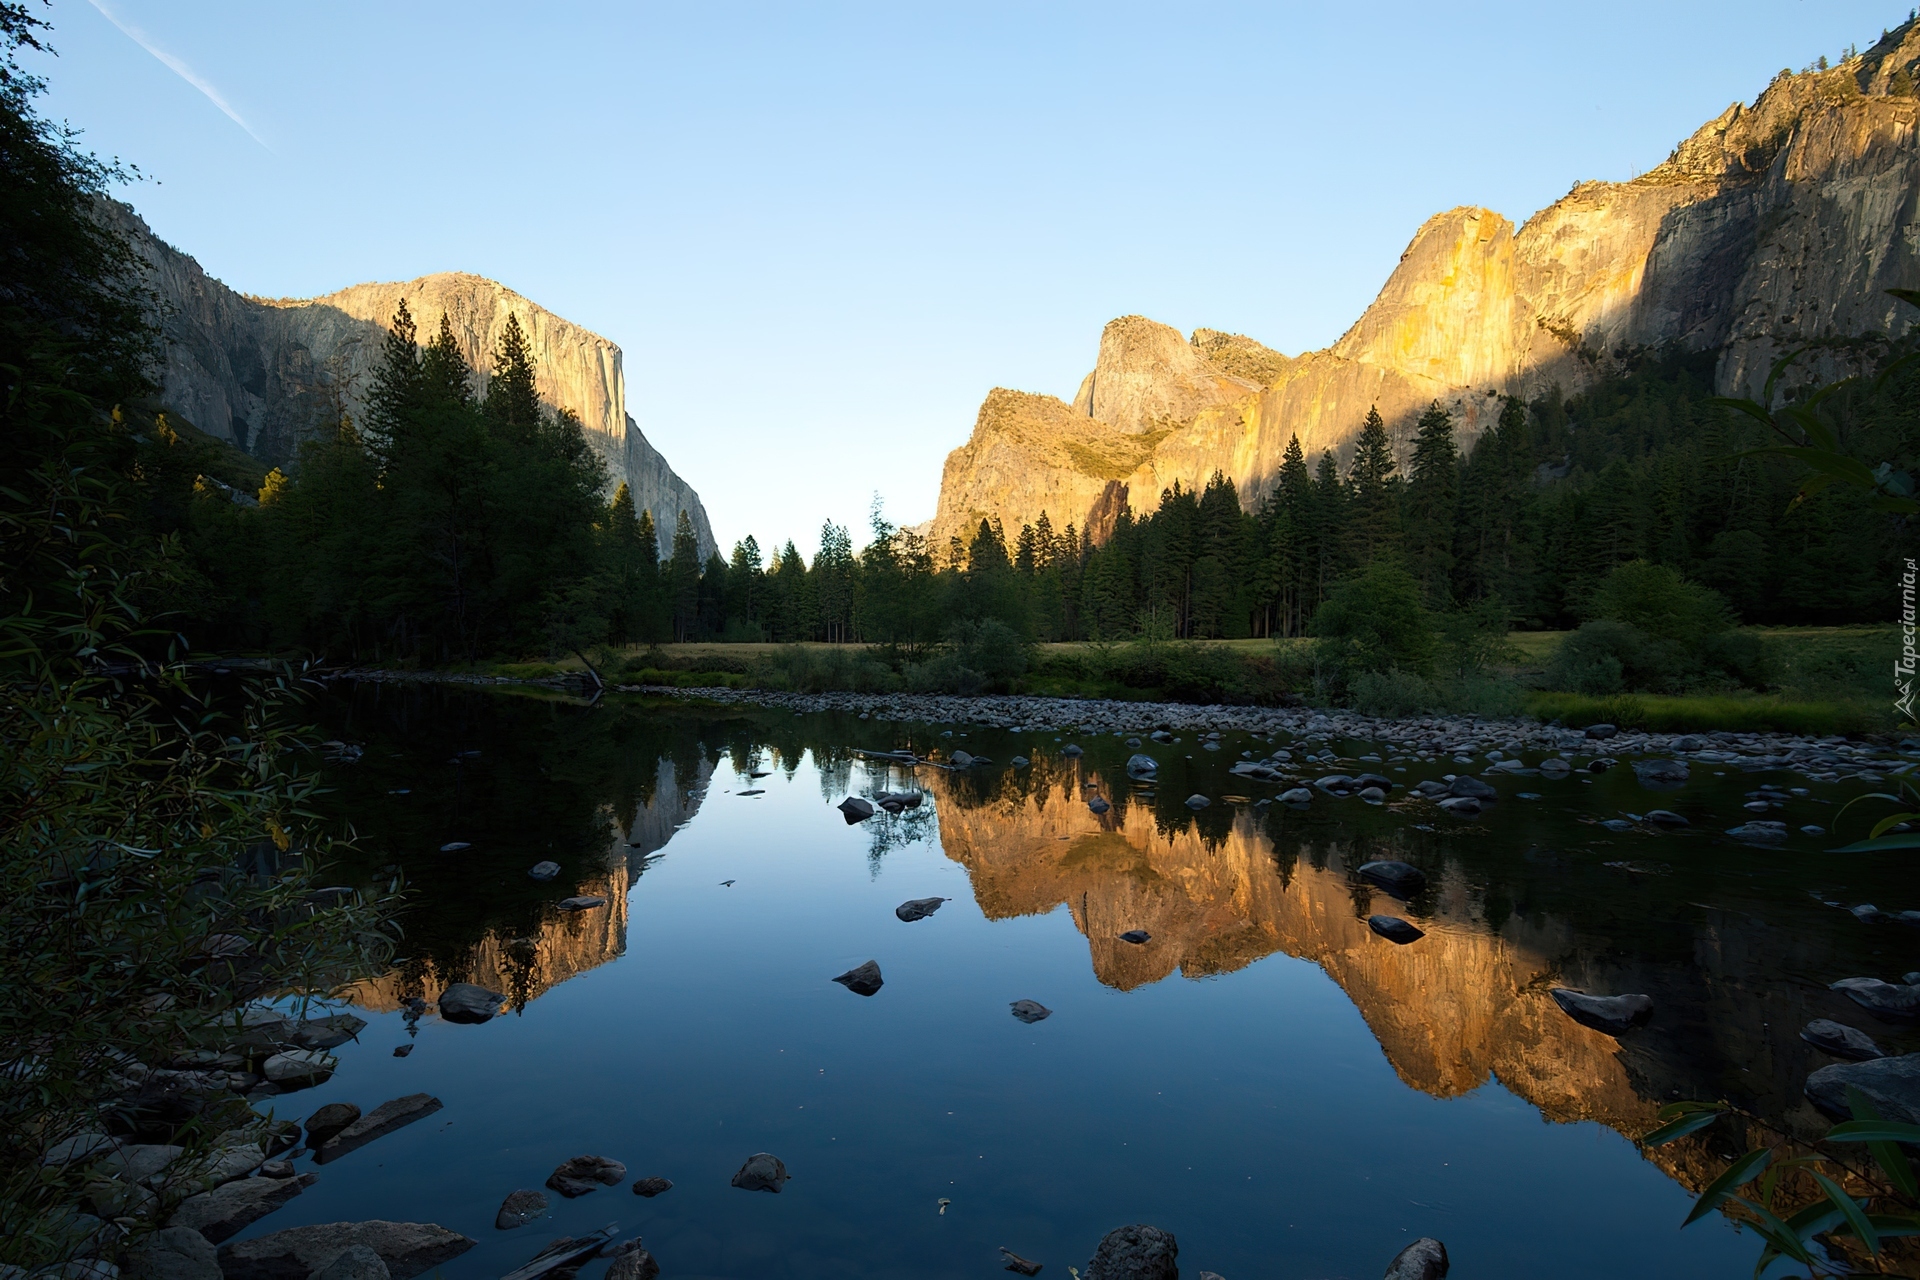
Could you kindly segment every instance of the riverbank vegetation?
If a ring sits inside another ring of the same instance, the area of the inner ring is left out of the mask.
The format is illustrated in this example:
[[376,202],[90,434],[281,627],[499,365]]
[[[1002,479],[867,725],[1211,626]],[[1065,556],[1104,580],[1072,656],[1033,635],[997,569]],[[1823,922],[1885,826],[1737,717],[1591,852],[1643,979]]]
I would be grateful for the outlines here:
[[17,50],[38,47],[42,26],[23,5],[0,4],[0,334],[0,1265],[0,1270],[114,1256],[122,1240],[155,1227],[153,1193],[109,1176],[87,1159],[46,1159],[50,1148],[129,1136],[201,1150],[251,1114],[238,1096],[165,1073],[248,1000],[296,992],[324,993],[387,957],[387,897],[348,890],[316,899],[309,871],[327,852],[307,815],[313,781],[293,767],[310,757],[288,708],[296,687],[289,678],[240,680],[215,694],[184,658],[168,604],[194,575],[167,510],[171,444],[121,409],[149,393],[153,335],[129,248],[94,218],[94,205],[117,172],[74,148],[71,137],[33,112],[41,84],[18,67]]

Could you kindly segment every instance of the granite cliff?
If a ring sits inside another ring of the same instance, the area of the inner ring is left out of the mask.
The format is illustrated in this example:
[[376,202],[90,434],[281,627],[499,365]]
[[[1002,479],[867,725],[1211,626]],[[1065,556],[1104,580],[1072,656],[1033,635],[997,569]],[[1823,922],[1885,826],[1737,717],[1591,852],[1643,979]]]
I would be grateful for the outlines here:
[[700,497],[666,462],[626,411],[622,351],[610,341],[559,317],[492,280],[464,273],[439,273],[404,282],[359,284],[313,299],[265,299],[238,293],[207,274],[195,259],[158,239],[132,209],[112,203],[107,210],[151,268],[147,281],[157,296],[163,345],[160,404],[205,432],[230,441],[272,465],[290,465],[302,440],[341,409],[358,419],[389,322],[404,297],[425,339],[437,331],[441,314],[450,316],[457,340],[483,391],[497,339],[509,315],[517,315],[533,347],[538,391],[550,408],[572,410],[615,482],[627,481],[638,509],[652,511],[666,554],[679,510],[688,511],[704,558],[715,544]]
[[[1247,505],[1271,489],[1289,439],[1297,434],[1311,461],[1325,449],[1342,455],[1375,405],[1404,444],[1413,420],[1433,400],[1450,408],[1465,443],[1496,418],[1502,394],[1536,397],[1555,383],[1571,392],[1593,379],[1623,350],[1672,344],[1716,352],[1722,392],[1755,391],[1779,351],[1806,340],[1891,333],[1908,323],[1885,288],[1920,284],[1920,148],[1916,148],[1920,23],[1911,21],[1835,68],[1779,74],[1750,106],[1736,103],[1680,144],[1663,163],[1628,183],[1585,182],[1520,226],[1488,209],[1461,207],[1433,216],[1418,231],[1374,302],[1334,345],[1291,358],[1242,336],[1201,329],[1188,340],[1170,327],[1133,315],[1107,325],[1095,364],[1072,402],[998,389],[990,393],[967,443],[948,457],[930,535],[937,546],[996,515],[1010,532],[1046,511],[1055,526],[1108,527],[1120,501],[1148,510],[1174,481],[1200,486],[1217,469],[1235,480]],[[1843,370],[1842,356],[1829,354],[1826,373]]]

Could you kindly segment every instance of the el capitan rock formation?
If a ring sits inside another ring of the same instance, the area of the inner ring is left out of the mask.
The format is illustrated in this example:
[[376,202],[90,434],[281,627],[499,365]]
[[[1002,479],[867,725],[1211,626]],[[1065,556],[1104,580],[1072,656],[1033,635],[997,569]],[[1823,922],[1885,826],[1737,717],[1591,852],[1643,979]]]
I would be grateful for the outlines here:
[[163,350],[159,404],[209,434],[229,441],[269,463],[286,466],[296,458],[298,445],[340,409],[359,421],[375,363],[398,303],[405,298],[425,341],[437,331],[441,314],[449,315],[461,350],[482,389],[508,315],[517,315],[533,348],[537,390],[549,408],[572,410],[615,483],[629,483],[637,510],[652,510],[665,554],[669,552],[678,511],[688,511],[703,558],[715,548],[709,520],[697,493],[673,471],[626,411],[622,352],[617,345],[554,314],[491,279],[464,273],[438,273],[403,282],[358,284],[312,300],[263,299],[241,294],[206,274],[195,259],[158,239],[132,209],[110,202],[104,209],[151,268],[147,282],[158,296]]
[[1174,481],[1198,487],[1217,469],[1235,480],[1243,503],[1252,506],[1273,486],[1288,440],[1297,434],[1311,461],[1326,449],[1342,455],[1374,405],[1400,437],[1433,400],[1451,409],[1464,444],[1496,419],[1503,394],[1534,398],[1556,384],[1570,392],[1590,381],[1616,350],[1671,345],[1718,352],[1717,384],[1723,393],[1756,391],[1780,351],[1807,338],[1899,332],[1909,319],[1884,289],[1920,285],[1920,103],[1912,87],[1920,57],[1920,23],[1909,21],[1864,53],[1828,70],[1779,74],[1750,107],[1736,103],[1684,141],[1664,163],[1628,183],[1585,182],[1517,228],[1502,214],[1466,206],[1433,216],[1420,228],[1373,304],[1333,346],[1290,358],[1242,336],[1201,329],[1188,341],[1172,328],[1135,315],[1108,324],[1095,365],[1072,402],[997,388],[989,394],[967,443],[948,456],[930,539],[938,547],[995,516],[1010,533],[1046,512],[1055,526],[1109,527],[1123,490],[1135,508],[1151,509]]

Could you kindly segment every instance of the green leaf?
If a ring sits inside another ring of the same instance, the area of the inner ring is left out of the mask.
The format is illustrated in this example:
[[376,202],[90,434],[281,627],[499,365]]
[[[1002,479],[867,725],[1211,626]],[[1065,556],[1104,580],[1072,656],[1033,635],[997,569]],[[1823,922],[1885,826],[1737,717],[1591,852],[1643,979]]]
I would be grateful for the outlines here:
[[1906,1215],[1869,1214],[1868,1217],[1881,1239],[1920,1236],[1920,1220]]
[[1849,853],[1872,852],[1920,847],[1920,832],[1910,832],[1897,835],[1859,841],[1849,845],[1829,850],[1833,853]]
[[1827,1136],[1828,1141],[1849,1142],[1902,1142],[1920,1144],[1920,1126],[1877,1119],[1868,1119],[1844,1122],[1834,1127]]
[[1920,820],[1920,814],[1912,813],[1897,813],[1884,818],[1873,827],[1869,834],[1869,838],[1877,838],[1883,835],[1893,827],[1903,822]]
[[1719,1109],[1692,1112],[1650,1131],[1642,1137],[1641,1144],[1651,1147],[1663,1145],[1708,1127],[1718,1119],[1721,1113]]
[[1693,1209],[1683,1222],[1683,1228],[1700,1219],[1730,1197],[1735,1189],[1745,1184],[1765,1169],[1773,1154],[1771,1148],[1761,1148],[1747,1153],[1732,1164],[1702,1192]]
[[1871,1255],[1880,1252],[1880,1240],[1874,1228],[1863,1212],[1860,1204],[1841,1187],[1826,1175],[1816,1170],[1812,1172],[1812,1176],[1832,1203],[1841,1211],[1853,1233],[1867,1246]]
[[1743,1198],[1733,1197],[1736,1201],[1752,1213],[1757,1220],[1753,1228],[1782,1253],[1795,1260],[1812,1265],[1813,1259],[1805,1243],[1815,1231],[1791,1227],[1763,1207]]
[[1663,1105],[1656,1114],[1656,1118],[1662,1121],[1670,1120],[1679,1116],[1705,1111],[1719,1113],[1728,1109],[1728,1104],[1721,1102],[1704,1102],[1693,1100],[1682,1100]]

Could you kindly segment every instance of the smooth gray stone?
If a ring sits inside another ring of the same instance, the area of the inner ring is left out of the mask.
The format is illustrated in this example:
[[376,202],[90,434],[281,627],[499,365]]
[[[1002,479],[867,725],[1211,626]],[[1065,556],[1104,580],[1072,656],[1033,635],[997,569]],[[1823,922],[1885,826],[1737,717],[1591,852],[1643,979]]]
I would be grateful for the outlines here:
[[1652,809],[1645,816],[1646,820],[1657,825],[1671,827],[1680,827],[1690,825],[1689,821],[1683,816],[1668,810],[1660,809]]
[[741,1189],[778,1193],[790,1176],[783,1162],[770,1153],[761,1152],[749,1156],[731,1180],[731,1185]]
[[556,909],[570,912],[587,910],[606,905],[608,901],[605,897],[593,895],[580,895],[563,899],[555,904]]
[[1125,765],[1126,772],[1130,778],[1139,779],[1151,778],[1156,775],[1159,767],[1157,760],[1147,754],[1136,754],[1129,757]]
[[1450,1264],[1444,1244],[1437,1239],[1424,1237],[1411,1243],[1392,1260],[1383,1276],[1383,1280],[1443,1280],[1448,1275]]
[[1455,777],[1448,789],[1452,796],[1470,798],[1484,802],[1496,799],[1498,794],[1495,788],[1464,773]]
[[1089,799],[1088,804],[1089,810],[1096,815],[1102,815],[1110,811],[1113,806],[1103,797],[1096,795]]
[[1036,1023],[1049,1017],[1052,1011],[1039,1003],[1028,999],[1022,999],[1010,1003],[1011,1015],[1026,1024]]
[[1397,944],[1405,945],[1416,941],[1425,936],[1423,931],[1407,920],[1397,917],[1376,914],[1368,917],[1369,928],[1378,935]]
[[442,1101],[426,1093],[417,1093],[389,1101],[347,1126],[318,1148],[315,1154],[316,1163],[325,1164],[415,1121],[442,1109]]
[[1197,811],[1210,806],[1211,802],[1208,797],[1198,794],[1193,794],[1188,797],[1185,803],[1189,808]]
[[1477,817],[1482,811],[1482,803],[1478,799],[1462,796],[1451,796],[1436,802],[1441,809],[1457,817]]
[[1585,732],[1585,736],[1591,739],[1602,740],[1614,737],[1618,731],[1615,725],[1602,723],[1588,726]]
[[292,1049],[268,1057],[262,1067],[262,1073],[269,1082],[287,1088],[308,1087],[322,1083],[330,1077],[337,1065],[337,1058],[322,1050]]
[[362,1111],[357,1105],[347,1102],[336,1102],[322,1106],[309,1116],[303,1125],[310,1145],[317,1146],[329,1140],[361,1117]]
[[1136,945],[1142,945],[1151,940],[1151,934],[1144,930],[1128,930],[1118,935],[1119,939]]
[[954,767],[964,769],[970,767],[974,762],[975,758],[969,753],[963,750],[956,750],[949,755],[949,761]]
[[895,910],[896,916],[902,921],[913,922],[933,915],[947,899],[938,897],[925,898],[910,900],[899,905]]
[[131,1144],[115,1148],[99,1161],[100,1169],[129,1183],[144,1183],[155,1180],[186,1153],[183,1147],[165,1144]]
[[407,1280],[450,1261],[475,1246],[474,1240],[435,1224],[373,1220],[303,1226],[224,1245],[219,1252],[225,1280],[305,1280],[352,1246],[363,1245],[372,1250],[387,1267],[391,1280]]
[[1333,793],[1342,793],[1351,788],[1354,781],[1349,775],[1341,774],[1330,774],[1318,778],[1313,785],[1321,790]]
[[1727,830],[1726,834],[1749,842],[1768,843],[1779,843],[1784,841],[1787,834],[1784,823],[1755,820]]
[[550,860],[542,860],[529,869],[528,876],[536,881],[545,882],[555,879],[562,871],[559,864]]
[[1852,1119],[1847,1099],[1847,1086],[1857,1087],[1865,1094],[1883,1120],[1908,1124],[1920,1123],[1920,1053],[1857,1062],[1832,1064],[1810,1073],[1803,1090],[1809,1100],[1824,1113],[1836,1119]]
[[1075,744],[1069,744],[1062,748],[1062,755],[1070,757],[1078,757],[1084,755],[1083,748]]
[[871,818],[875,812],[873,804],[859,797],[846,797],[838,807],[849,826]]
[[367,1025],[365,1020],[350,1014],[341,1013],[299,1022],[293,1025],[292,1038],[299,1046],[309,1049],[331,1049],[354,1039]]
[[1643,760],[1632,763],[1634,770],[1641,783],[1672,784],[1683,783],[1689,779],[1690,771],[1685,763],[1674,760]]
[[123,1261],[123,1273],[130,1280],[222,1280],[217,1250],[214,1244],[198,1231],[185,1226],[169,1226],[140,1239],[128,1249]]
[[1553,988],[1549,993],[1568,1016],[1588,1027],[1616,1036],[1647,1021],[1654,1009],[1651,998],[1643,994],[1597,996],[1564,988]]
[[1884,1057],[1885,1053],[1872,1038],[1856,1028],[1825,1019],[1814,1019],[1803,1028],[1800,1035],[1805,1042],[1832,1055],[1855,1061],[1865,1061]]
[[505,997],[474,984],[460,982],[451,984],[441,993],[438,1002],[439,1013],[445,1021],[462,1024],[478,1024],[489,1020],[498,1013]]
[[318,1179],[315,1174],[287,1178],[244,1178],[229,1182],[184,1200],[168,1219],[168,1225],[193,1229],[215,1243],[226,1240],[257,1220],[281,1208]]
[[624,1164],[606,1157],[583,1155],[568,1159],[554,1169],[544,1185],[570,1199],[580,1197],[596,1190],[601,1186],[614,1186],[624,1179],[627,1171]]
[[45,1166],[60,1166],[90,1158],[111,1149],[116,1145],[114,1139],[102,1133],[87,1133],[61,1141],[48,1148],[40,1162]]
[[1423,872],[1407,863],[1395,860],[1375,860],[1358,867],[1358,875],[1384,888],[1396,896],[1405,897],[1419,892],[1427,886],[1427,877]]
[[1135,1224],[1114,1229],[1101,1240],[1084,1274],[1086,1280],[1178,1280],[1177,1243],[1173,1234],[1145,1224]]
[[1309,804],[1312,799],[1312,793],[1309,789],[1302,787],[1296,787],[1284,792],[1278,797],[1280,801],[1291,804]]
[[545,1214],[550,1206],[548,1198],[539,1191],[528,1189],[518,1189],[505,1197],[496,1214],[495,1227],[500,1230],[511,1230],[524,1226]]
[[1857,977],[1840,980],[1830,985],[1830,989],[1843,992],[1857,1004],[1884,1020],[1908,1022],[1920,1018],[1920,986],[1888,983],[1875,978]]
[[864,996],[873,996],[884,984],[884,980],[876,960],[870,960],[832,979],[858,994]]
[[1368,787],[1361,790],[1358,795],[1362,800],[1376,803],[1383,802],[1386,797],[1386,792],[1378,787]]
[[354,1245],[342,1251],[313,1274],[312,1280],[390,1280],[390,1273],[386,1264],[377,1252],[365,1245]]

